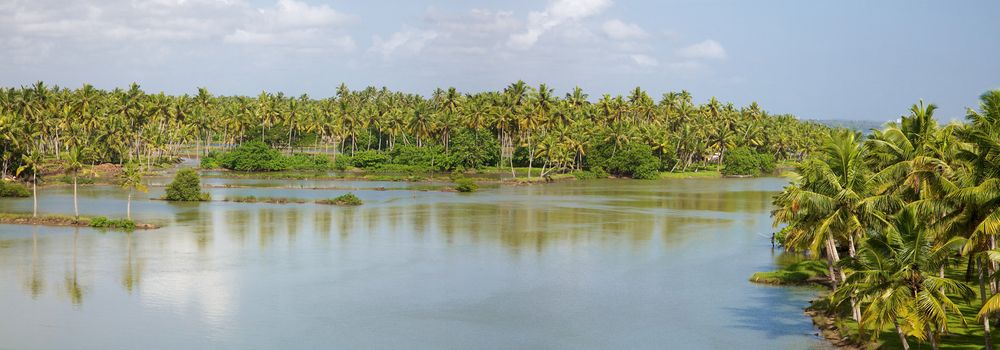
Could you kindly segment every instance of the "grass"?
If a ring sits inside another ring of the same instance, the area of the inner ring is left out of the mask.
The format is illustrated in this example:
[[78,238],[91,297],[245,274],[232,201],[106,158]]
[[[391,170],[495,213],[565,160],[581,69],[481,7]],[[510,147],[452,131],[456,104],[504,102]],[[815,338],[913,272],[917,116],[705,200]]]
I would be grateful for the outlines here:
[[318,204],[322,204],[344,206],[355,206],[362,205],[363,201],[352,193],[348,193],[332,199],[324,199],[315,201]]
[[721,178],[722,176],[721,172],[714,170],[704,170],[700,171],[678,172],[660,172],[660,179],[681,179],[704,178]]
[[[968,283],[977,295],[969,302],[954,299],[965,319],[965,325],[963,325],[962,319],[954,315],[949,315],[948,326],[948,334],[942,336],[939,340],[939,349],[948,350],[983,349],[983,329],[982,322],[976,320],[976,316],[981,306],[978,283]],[[866,330],[866,335],[860,340],[870,343],[868,348],[891,349],[902,349],[902,344],[893,326],[889,325],[884,329],[878,331],[878,341],[871,341],[872,330]],[[842,334],[846,334],[856,339],[859,337],[858,324],[850,318],[849,305],[842,305],[837,317],[833,322]],[[829,298],[821,298],[814,301],[809,309],[821,312],[830,311]],[[952,278],[960,281],[964,280],[965,265],[961,264],[946,272]],[[919,343],[915,337],[906,337],[911,349],[930,349],[930,342]],[[997,328],[998,323],[995,319],[991,324],[992,337],[994,346],[1000,344],[1000,333]]]
[[787,285],[808,283],[818,278],[824,277],[827,273],[827,267],[825,261],[815,260],[804,260],[775,271],[763,272],[756,272],[750,277],[750,281],[756,283],[780,285]]
[[41,225],[52,226],[66,226],[89,227],[130,231],[136,229],[153,229],[158,227],[151,224],[138,224],[131,220],[127,219],[109,219],[103,216],[91,217],[82,216],[78,219],[71,216],[63,215],[41,215],[34,217],[30,214],[22,214],[0,213],[0,223],[5,224]]
[[239,196],[227,197],[224,201],[230,202],[243,203],[267,203],[274,204],[305,203],[306,201],[302,199],[293,198],[275,197],[258,197],[250,195],[251,196]]

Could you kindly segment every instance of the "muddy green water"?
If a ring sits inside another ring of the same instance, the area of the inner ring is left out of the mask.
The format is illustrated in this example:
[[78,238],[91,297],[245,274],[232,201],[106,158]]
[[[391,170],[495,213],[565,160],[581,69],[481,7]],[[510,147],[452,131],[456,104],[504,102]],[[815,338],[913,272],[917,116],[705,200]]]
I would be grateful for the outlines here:
[[[709,179],[648,182],[620,180],[573,182],[536,186],[489,188],[473,194],[406,190],[410,184],[332,181],[293,181],[211,178],[206,183],[253,187],[209,189],[215,199],[243,195],[316,199],[335,197],[351,189],[366,205],[351,208],[311,204],[173,203],[150,200],[163,194],[158,186],[132,203],[135,220],[163,224],[164,228],[127,234],[82,228],[0,225],[0,349],[200,349],[410,349],[826,349],[801,310],[816,291],[808,288],[776,288],[747,283],[752,271],[773,269],[780,258],[770,247],[770,197],[786,183],[781,179]],[[93,186],[80,189],[80,207],[83,215],[125,216],[125,194],[114,186]],[[39,194],[43,213],[72,213],[71,187],[46,187]],[[0,212],[31,213],[31,199],[1,199]]]

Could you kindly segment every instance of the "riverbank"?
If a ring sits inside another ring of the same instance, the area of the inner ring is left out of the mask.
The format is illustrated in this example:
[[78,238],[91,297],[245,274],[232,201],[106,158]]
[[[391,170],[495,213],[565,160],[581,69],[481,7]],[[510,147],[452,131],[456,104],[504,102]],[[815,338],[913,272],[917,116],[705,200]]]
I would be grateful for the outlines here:
[[[816,335],[825,339],[832,345],[841,349],[901,349],[902,344],[896,331],[890,326],[880,330],[877,340],[871,339],[870,330],[866,330],[866,335],[861,335],[858,323],[848,316],[849,311],[843,309],[844,305],[831,305],[829,295],[829,278],[826,271],[825,262],[814,260],[806,260],[783,267],[774,271],[754,273],[750,278],[750,282],[780,286],[813,285],[824,287],[824,291],[818,294],[803,311],[808,315],[817,331]],[[939,343],[939,349],[979,349],[983,347],[983,334],[980,321],[976,320],[976,316],[982,304],[978,292],[978,286],[969,285],[976,293],[975,297],[967,302],[957,303],[964,320],[956,316],[948,315],[948,333],[942,336]],[[911,347],[927,345],[912,337],[907,337]],[[994,344],[1000,343],[1000,334],[993,332]],[[950,274],[961,273],[963,268],[947,272]]]
[[57,215],[41,215],[34,217],[29,214],[22,214],[0,213],[0,224],[31,225],[54,226],[89,227],[108,229],[116,229],[128,231],[136,229],[147,230],[159,228],[157,225],[146,223],[136,223],[127,219],[109,219],[105,217],[88,217],[82,216],[78,219],[71,216]]

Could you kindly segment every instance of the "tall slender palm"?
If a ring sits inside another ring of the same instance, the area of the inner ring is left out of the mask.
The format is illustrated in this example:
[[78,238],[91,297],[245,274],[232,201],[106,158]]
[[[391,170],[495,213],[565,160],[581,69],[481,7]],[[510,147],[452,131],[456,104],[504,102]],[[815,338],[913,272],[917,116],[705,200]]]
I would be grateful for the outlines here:
[[33,207],[33,217],[37,217],[38,211],[37,180],[38,168],[42,160],[41,154],[36,150],[30,150],[22,155],[22,165],[16,170],[16,176],[20,176],[25,171],[30,171],[31,175]]
[[70,173],[73,179],[73,196],[74,218],[78,221],[80,217],[78,203],[78,179],[79,173],[83,168],[84,159],[82,151],[79,147],[74,147],[64,156],[65,166],[65,170]]
[[122,168],[121,179],[121,188],[128,190],[127,203],[127,219],[131,220],[131,204],[134,190],[145,192],[149,191],[142,180],[144,174],[141,167],[135,163],[128,163]]

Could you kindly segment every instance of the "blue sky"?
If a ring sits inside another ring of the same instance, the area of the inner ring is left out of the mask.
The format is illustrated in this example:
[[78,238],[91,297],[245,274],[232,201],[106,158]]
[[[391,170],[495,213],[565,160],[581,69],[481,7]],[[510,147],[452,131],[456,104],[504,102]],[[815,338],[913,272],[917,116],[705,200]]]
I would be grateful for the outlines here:
[[20,86],[39,80],[75,88],[87,82],[106,89],[138,82],[148,91],[188,93],[203,85],[215,94],[256,94],[264,90],[323,97],[331,95],[342,80],[354,89],[370,85],[427,94],[436,87],[454,86],[465,91],[496,90],[519,78],[533,84],[545,82],[562,94],[578,84],[594,98],[604,93],[622,94],[638,84],[656,97],[665,92],[688,89],[699,102],[713,96],[742,105],[756,100],[770,112],[795,114],[803,118],[888,120],[897,118],[919,99],[939,104],[940,119],[961,118],[983,90],[1000,88],[1000,1],[629,1],[615,0],[479,1],[435,0],[422,1],[204,0],[109,0],[105,1],[11,0],[0,2],[0,86]]

